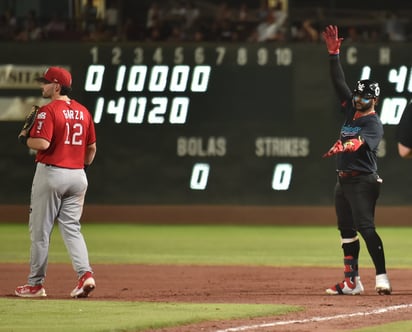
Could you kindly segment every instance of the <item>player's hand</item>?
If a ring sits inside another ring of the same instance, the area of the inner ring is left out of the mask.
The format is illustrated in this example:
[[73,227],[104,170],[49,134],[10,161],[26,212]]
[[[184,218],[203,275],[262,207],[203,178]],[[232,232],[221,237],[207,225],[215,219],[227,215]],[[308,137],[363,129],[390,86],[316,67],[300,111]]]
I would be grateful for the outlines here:
[[337,140],[334,145],[330,148],[328,152],[327,152],[322,156],[323,158],[330,157],[336,154],[341,153],[344,151],[344,148],[341,140]]
[[18,136],[18,141],[24,145],[28,144],[27,143],[28,135],[27,130],[23,129],[22,129]]
[[334,55],[339,54],[340,50],[341,42],[342,44],[343,38],[338,38],[338,30],[337,26],[330,25],[325,28],[325,29],[322,33],[323,38],[325,41],[329,54]]
[[359,139],[351,139],[343,143],[343,151],[346,152],[353,152],[358,150],[363,143],[363,141],[360,136]]

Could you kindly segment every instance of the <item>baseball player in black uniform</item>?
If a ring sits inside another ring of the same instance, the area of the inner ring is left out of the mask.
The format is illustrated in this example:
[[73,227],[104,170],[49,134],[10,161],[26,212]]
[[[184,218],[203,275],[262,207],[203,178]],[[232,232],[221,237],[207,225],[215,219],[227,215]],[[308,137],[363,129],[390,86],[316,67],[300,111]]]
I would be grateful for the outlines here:
[[402,115],[401,119],[397,128],[397,138],[398,152],[401,157],[407,159],[412,158],[412,103],[409,103],[405,109]]
[[340,137],[337,141],[323,157],[336,156],[337,174],[337,182],[335,187],[334,196],[338,227],[341,237],[341,242],[344,255],[344,280],[325,290],[327,294],[338,295],[357,295],[364,291],[358,272],[358,260],[360,249],[359,232],[364,240],[376,270],[376,290],[380,295],[391,294],[392,289],[386,271],[385,257],[382,240],[376,231],[374,220],[376,202],[379,196],[382,181],[377,172],[377,151],[379,143],[383,136],[383,126],[375,110],[380,92],[379,84],[371,80],[364,80],[358,81],[353,92],[348,88],[339,57],[340,46],[343,39],[338,37],[338,27],[329,25],[322,34],[329,53],[330,71],[333,84],[341,103],[344,122],[340,132]]

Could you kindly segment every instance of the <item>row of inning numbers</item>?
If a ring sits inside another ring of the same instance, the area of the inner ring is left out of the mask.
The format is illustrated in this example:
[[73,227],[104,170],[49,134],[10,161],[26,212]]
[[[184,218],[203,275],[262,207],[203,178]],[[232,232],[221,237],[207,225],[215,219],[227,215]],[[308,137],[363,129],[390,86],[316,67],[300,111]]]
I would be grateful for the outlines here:
[[[193,53],[189,55],[186,49],[181,46],[175,47],[172,52],[161,47],[157,47],[154,49],[149,49],[141,47],[137,47],[133,48],[133,54],[131,57],[121,46],[117,46],[110,49],[110,58],[109,62],[113,65],[118,65],[126,63],[138,65],[138,64],[151,63],[157,64],[172,63],[176,65],[192,62],[197,65],[208,64],[222,65],[226,63],[230,52],[230,61],[240,66],[245,66],[251,64],[256,64],[260,66],[264,66],[274,64],[278,66],[288,66],[292,65],[293,59],[293,53],[291,48],[285,47],[270,49],[263,46],[252,50],[243,46],[238,47],[234,52],[234,57],[231,50],[224,46],[218,46],[213,48],[213,52],[209,52],[204,46],[200,46],[190,49]],[[101,53],[99,47],[95,46],[90,49],[93,64],[101,63]]]

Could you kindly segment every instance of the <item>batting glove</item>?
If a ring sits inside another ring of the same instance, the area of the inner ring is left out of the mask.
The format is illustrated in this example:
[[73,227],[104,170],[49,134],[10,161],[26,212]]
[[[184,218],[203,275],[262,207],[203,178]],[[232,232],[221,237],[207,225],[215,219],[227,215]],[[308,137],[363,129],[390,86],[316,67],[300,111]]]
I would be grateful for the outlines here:
[[363,146],[363,141],[360,137],[359,139],[351,139],[343,143],[343,152],[353,152],[359,149],[362,144]]
[[341,140],[337,140],[334,145],[330,148],[328,152],[327,152],[322,156],[323,158],[330,157],[336,154],[340,153],[344,151],[344,148]]
[[335,55],[339,54],[340,50],[341,42],[342,44],[343,38],[338,38],[338,30],[337,26],[328,25],[326,28],[322,33],[323,38],[326,44],[328,51],[330,55]]

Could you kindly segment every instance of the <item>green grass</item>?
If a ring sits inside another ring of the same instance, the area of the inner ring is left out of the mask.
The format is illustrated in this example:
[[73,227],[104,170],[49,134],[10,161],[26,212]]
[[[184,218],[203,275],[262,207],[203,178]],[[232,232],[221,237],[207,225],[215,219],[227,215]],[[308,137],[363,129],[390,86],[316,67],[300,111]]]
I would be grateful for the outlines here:
[[196,323],[209,320],[218,320],[238,318],[248,318],[262,316],[277,315],[299,310],[301,308],[281,305],[245,304],[205,304],[126,302],[74,301],[7,299],[0,299],[0,331],[43,331],[75,332],[110,331],[141,331],[149,329],[169,327],[185,324]]
[[408,321],[403,321],[376,326],[366,328],[358,329],[357,329],[351,332],[388,332],[386,331],[395,332],[412,332],[412,321],[410,320]]
[[[227,265],[306,266],[341,266],[341,251],[339,234],[335,227],[306,226],[302,227],[268,226],[163,226],[112,224],[99,225],[95,224],[84,224],[83,231],[90,253],[90,258],[93,264],[103,263],[116,264],[172,264]],[[29,237],[27,225],[19,224],[0,224],[0,262],[27,262],[29,255]],[[403,254],[410,251],[410,238],[412,238],[412,228],[404,227],[383,227],[378,230],[384,242],[388,266],[404,268],[412,266],[412,256]],[[50,262],[70,263],[70,261],[57,228],[53,232],[50,251]],[[366,267],[371,267],[372,263],[363,242],[360,263]]]
[[[341,251],[339,234],[335,226],[328,227],[314,226],[209,226],[105,224],[83,224],[83,230],[88,246],[92,264],[166,264],[233,265],[300,266],[334,266],[341,267]],[[141,331],[148,329],[175,326],[209,320],[215,320],[261,316],[271,316],[302,309],[299,307],[251,304],[206,304],[123,302],[55,300],[32,300],[0,298],[0,331]],[[28,263],[30,245],[28,227],[24,224],[0,224],[0,263],[17,262]],[[410,238],[412,238],[412,228],[404,227],[384,227],[377,229],[384,242],[387,259],[387,265],[391,267],[408,268],[412,267],[412,257],[404,253],[410,251]],[[71,263],[60,235],[56,226],[52,237],[49,263]],[[395,324],[384,325],[378,328],[358,330],[363,332],[372,331],[412,331],[412,323],[408,321]],[[373,267],[372,263],[367,253],[365,244],[361,242],[362,250],[360,264],[366,267]]]

